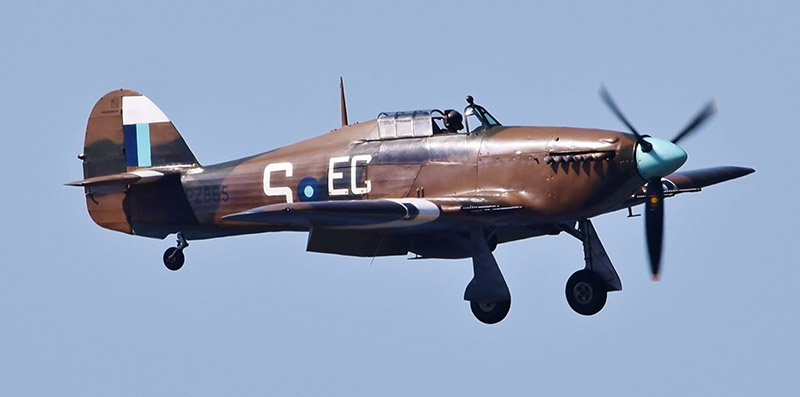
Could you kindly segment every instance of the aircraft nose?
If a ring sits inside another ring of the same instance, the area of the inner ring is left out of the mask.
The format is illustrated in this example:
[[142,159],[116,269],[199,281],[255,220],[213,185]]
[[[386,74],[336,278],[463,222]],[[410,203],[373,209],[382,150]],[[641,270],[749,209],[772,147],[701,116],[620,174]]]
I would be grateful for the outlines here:
[[636,148],[636,159],[638,172],[643,179],[648,180],[655,178],[659,178],[668,175],[681,167],[687,159],[687,153],[681,148],[675,144],[669,141],[651,137],[645,137],[644,139],[652,145],[652,149],[646,152],[642,150],[642,146],[638,144]]

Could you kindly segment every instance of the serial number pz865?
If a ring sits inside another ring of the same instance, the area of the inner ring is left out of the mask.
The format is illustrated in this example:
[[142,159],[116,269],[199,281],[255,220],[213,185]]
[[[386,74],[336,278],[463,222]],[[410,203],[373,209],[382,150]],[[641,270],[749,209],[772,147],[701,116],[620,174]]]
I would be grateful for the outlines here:
[[185,189],[186,196],[189,201],[197,204],[213,202],[216,203],[228,201],[230,197],[229,193],[227,191],[227,185],[218,185],[216,186],[204,186]]

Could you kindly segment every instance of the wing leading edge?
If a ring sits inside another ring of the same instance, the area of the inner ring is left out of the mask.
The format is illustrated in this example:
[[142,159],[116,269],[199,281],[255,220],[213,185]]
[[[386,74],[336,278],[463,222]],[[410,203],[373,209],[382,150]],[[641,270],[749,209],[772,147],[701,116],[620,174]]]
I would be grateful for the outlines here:
[[400,199],[356,200],[307,202],[274,204],[256,208],[224,216],[222,219],[258,223],[309,227],[313,225],[334,228],[361,229],[376,228],[390,228],[414,226],[437,220],[441,212],[438,206],[432,202],[424,199],[407,198]]

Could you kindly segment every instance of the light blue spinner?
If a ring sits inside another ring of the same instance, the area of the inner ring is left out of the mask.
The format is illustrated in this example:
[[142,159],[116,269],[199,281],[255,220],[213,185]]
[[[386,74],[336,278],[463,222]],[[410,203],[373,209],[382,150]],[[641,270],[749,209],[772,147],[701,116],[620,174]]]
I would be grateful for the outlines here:
[[663,177],[670,174],[678,169],[684,164],[687,159],[687,153],[681,148],[675,144],[669,141],[651,137],[645,137],[644,140],[652,144],[652,150],[646,152],[642,150],[642,146],[637,144],[636,151],[636,159],[638,171],[642,178],[646,180]]

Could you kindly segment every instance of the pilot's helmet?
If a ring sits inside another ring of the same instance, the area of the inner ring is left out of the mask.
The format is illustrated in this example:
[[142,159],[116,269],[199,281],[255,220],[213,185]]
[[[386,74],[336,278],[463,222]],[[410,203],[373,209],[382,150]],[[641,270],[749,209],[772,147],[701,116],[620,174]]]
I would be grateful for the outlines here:
[[463,118],[461,114],[456,110],[450,109],[445,112],[444,122],[445,126],[448,130],[452,132],[456,132],[459,130],[463,129],[463,123],[462,125]]

